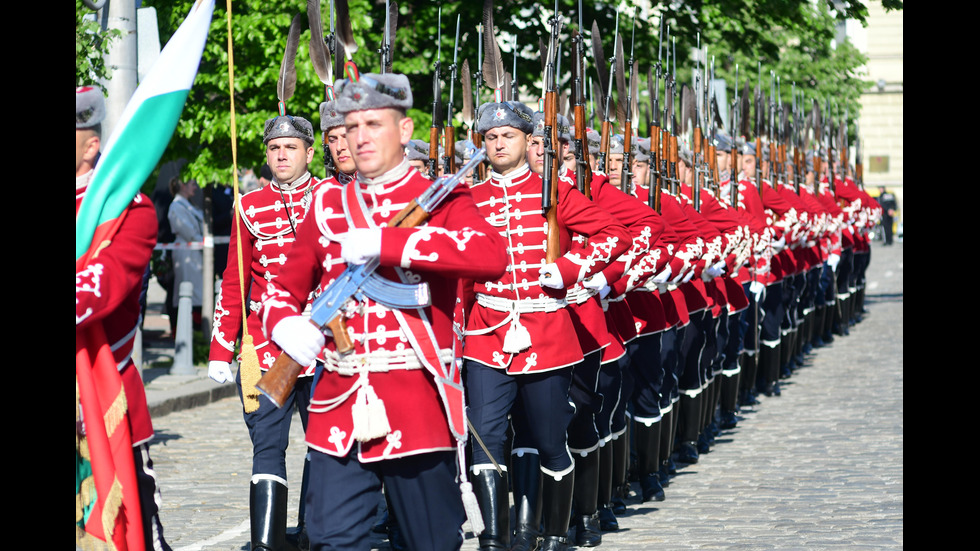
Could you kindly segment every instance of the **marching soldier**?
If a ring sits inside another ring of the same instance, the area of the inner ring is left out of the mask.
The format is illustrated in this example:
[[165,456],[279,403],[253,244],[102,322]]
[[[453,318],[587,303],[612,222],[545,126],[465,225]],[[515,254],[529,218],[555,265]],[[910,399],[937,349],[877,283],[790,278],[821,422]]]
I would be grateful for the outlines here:
[[[603,269],[630,245],[627,229],[575,191],[572,181],[562,177],[557,182],[561,245],[557,262],[545,263],[547,222],[541,209],[542,180],[527,164],[528,135],[533,131],[532,111],[520,102],[486,103],[479,110],[477,130],[483,135],[492,169],[489,180],[473,186],[473,193],[482,214],[506,239],[508,260],[507,271],[501,279],[477,281],[474,286],[475,302],[468,314],[464,356],[464,376],[470,403],[470,418],[487,449],[473,448],[474,485],[487,528],[480,536],[481,549],[507,548],[510,533],[507,503],[508,477],[502,466],[509,413],[513,416],[514,433],[534,449],[540,461],[541,509],[535,511],[534,489],[524,488],[532,514],[519,512],[514,549],[534,549],[540,515],[544,514],[544,549],[565,549],[574,484],[573,461],[568,452],[566,432],[575,410],[567,399],[572,379],[571,368],[584,358],[567,305],[566,289]],[[569,252],[572,231],[589,237],[589,245],[580,252]],[[523,497],[515,485],[515,501],[520,509]]]
[[[357,178],[344,186],[328,180],[315,194],[310,218],[301,227],[282,274],[266,289],[262,310],[265,327],[282,350],[301,365],[319,358],[325,365],[312,394],[307,441],[312,450],[308,526],[312,549],[323,549],[328,543],[336,548],[366,549],[382,483],[410,549],[458,549],[462,543],[460,527],[464,518],[457,477],[461,475],[461,401],[453,400],[454,340],[452,327],[458,277],[493,279],[505,268],[504,243],[480,216],[467,189],[459,187],[431,212],[426,224],[416,227],[388,226],[397,213],[433,185],[407,161],[404,153],[415,123],[405,115],[413,100],[407,77],[398,73],[369,74],[336,83],[337,110],[345,116],[347,138],[357,169]],[[425,283],[431,298],[431,306],[391,308],[369,297],[350,301],[340,313],[353,348],[345,354],[333,341],[324,345],[324,333],[301,315],[314,288],[328,289],[347,268],[377,262],[377,276],[405,283]]]
[[265,397],[252,395],[254,390],[242,386],[243,370],[254,369],[246,355],[239,358],[241,369],[233,376],[230,367],[239,339],[244,343],[246,336],[253,342],[259,369],[268,371],[280,353],[279,347],[267,338],[258,315],[260,298],[271,281],[280,274],[286,255],[295,241],[298,227],[305,217],[318,181],[307,171],[315,153],[313,127],[307,119],[296,116],[277,116],[266,121],[263,138],[268,164],[275,176],[269,185],[242,196],[237,209],[238,222],[232,229],[228,260],[215,308],[209,360],[209,377],[220,383],[236,380],[244,408],[243,414],[253,446],[253,463],[249,494],[252,549],[280,549],[284,543],[288,492],[285,456],[293,410],[297,407],[305,430],[314,365],[310,363],[286,402],[279,408]]

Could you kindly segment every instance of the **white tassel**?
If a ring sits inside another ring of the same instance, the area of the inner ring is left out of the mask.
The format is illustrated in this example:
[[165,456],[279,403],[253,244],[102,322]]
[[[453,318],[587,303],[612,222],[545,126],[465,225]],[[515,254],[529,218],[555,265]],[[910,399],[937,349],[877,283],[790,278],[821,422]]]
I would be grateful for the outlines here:
[[525,327],[520,323],[518,318],[515,317],[505,336],[503,347],[503,352],[511,354],[519,353],[531,347],[531,338],[529,333]]
[[467,481],[460,483],[460,488],[462,497],[462,501],[466,515],[470,523],[473,534],[478,536],[484,531],[485,527],[480,508],[476,497],[472,489],[472,484]]
[[364,384],[358,389],[355,403],[352,407],[353,427],[353,437],[360,442],[366,442],[387,435],[391,430],[383,401],[379,399],[370,384]]

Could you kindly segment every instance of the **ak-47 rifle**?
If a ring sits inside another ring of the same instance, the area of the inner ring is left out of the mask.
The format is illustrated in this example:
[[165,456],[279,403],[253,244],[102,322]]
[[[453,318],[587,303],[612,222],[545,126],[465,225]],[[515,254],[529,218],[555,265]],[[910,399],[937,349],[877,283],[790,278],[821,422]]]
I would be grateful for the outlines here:
[[457,57],[459,45],[459,32],[460,18],[458,14],[457,21],[453,55],[453,62],[450,68],[450,89],[449,100],[447,106],[447,116],[444,131],[445,168],[444,172],[450,174],[456,172],[455,138],[455,129],[453,119],[453,111],[454,89],[457,73]]
[[[342,355],[349,354],[354,348],[347,331],[342,309],[350,299],[361,299],[365,296],[393,308],[402,308],[427,306],[430,300],[428,288],[425,284],[418,286],[393,283],[383,278],[373,275],[380,263],[376,257],[366,263],[349,267],[314,300],[311,307],[310,322],[320,330],[329,329],[332,333],[337,352]],[[462,180],[464,175],[482,161],[485,155],[484,150],[474,150],[471,158],[456,174],[440,177],[389,222],[388,227],[411,228],[421,225]],[[306,368],[282,352],[271,368],[262,377],[256,387],[278,407],[282,405],[293,389],[300,372]],[[410,291],[408,296],[382,296],[393,291],[397,292]]]
[[632,138],[633,131],[632,126],[632,119],[634,108],[634,103],[635,97],[633,93],[633,89],[636,84],[634,74],[636,70],[634,59],[635,35],[635,19],[638,8],[635,7],[632,25],[631,50],[628,64],[630,72],[627,87],[625,106],[624,129],[624,147],[621,178],[620,185],[623,192],[628,194],[631,192],[632,180],[631,160]]
[[438,12],[437,37],[437,58],[434,65],[433,82],[433,93],[432,122],[430,127],[429,150],[429,157],[427,162],[428,178],[434,180],[438,177],[439,147],[439,137],[440,133],[439,116],[439,105],[441,97],[441,89],[440,85],[441,71],[441,6]]
[[584,36],[582,32],[582,0],[578,2],[578,30],[572,34],[572,64],[573,88],[574,152],[576,159],[576,188],[588,198],[591,198],[591,188],[592,172],[589,160],[589,151],[587,140],[585,105],[585,84],[586,80]]
[[546,91],[544,105],[544,163],[542,177],[542,208],[547,221],[546,253],[545,258],[546,263],[554,263],[561,256],[558,217],[558,189],[561,162],[555,150],[559,147],[558,131],[557,106],[558,97],[555,61],[562,21],[556,0],[554,15],[549,21],[551,30],[548,47],[548,57],[545,74]]

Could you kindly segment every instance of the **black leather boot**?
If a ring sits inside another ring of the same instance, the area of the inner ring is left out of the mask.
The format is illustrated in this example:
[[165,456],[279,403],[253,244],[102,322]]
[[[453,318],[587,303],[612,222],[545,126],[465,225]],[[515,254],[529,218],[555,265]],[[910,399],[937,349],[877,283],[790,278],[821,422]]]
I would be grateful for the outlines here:
[[577,453],[573,455],[575,466],[575,481],[573,493],[573,509],[575,513],[574,524],[576,528],[575,542],[578,547],[593,547],[601,544],[601,530],[597,511],[600,468],[599,467],[599,448],[584,455]]
[[285,485],[275,480],[264,478],[251,481],[249,498],[250,510],[251,550],[278,551],[282,550],[285,545],[287,502],[288,491]]
[[506,473],[502,474],[494,469],[486,469],[471,475],[470,480],[473,487],[473,491],[479,505],[485,526],[484,531],[478,535],[479,547],[480,551],[502,550],[508,548],[509,538],[509,514],[508,483]]
[[305,510],[306,502],[305,498],[309,482],[310,471],[309,464],[309,454],[304,461],[304,468],[301,487],[298,516],[298,522],[295,528],[287,531],[286,538],[287,543],[300,551],[310,551],[310,543],[305,524]]
[[611,503],[613,488],[612,466],[613,458],[613,449],[612,442],[610,441],[598,449],[599,459],[599,471],[597,495],[597,512],[601,531],[615,531],[619,529],[618,519],[611,508]]
[[568,540],[567,539],[574,487],[575,472],[573,471],[561,476],[559,480],[546,473],[542,472],[541,477],[543,481],[542,490],[542,512],[544,531],[544,540],[541,549],[546,550],[562,551],[567,549]]
[[674,420],[676,417],[676,409],[670,408],[667,412],[662,413],[661,426],[660,448],[658,470],[658,477],[662,488],[668,487],[670,483],[669,460],[673,447],[673,434]]
[[538,453],[524,453],[521,455],[511,454],[511,477],[513,489],[513,499],[516,515],[516,524],[510,549],[514,551],[532,551],[536,548],[541,526],[541,514],[542,478]]
[[611,501],[612,507],[612,511],[617,515],[623,515],[627,512],[625,501],[627,491],[629,483],[627,479],[627,470],[629,462],[629,429],[611,442],[613,449],[613,468],[612,497]]
[[741,372],[729,376],[722,373],[720,383],[719,412],[719,428],[723,430],[729,430],[736,427],[737,423],[737,414],[739,383]]
[[680,410],[680,421],[677,438],[679,443],[677,452],[678,460],[683,463],[697,463],[699,458],[698,443],[699,421],[701,417],[701,402],[703,392],[693,397],[682,394],[679,402]]
[[660,421],[653,423],[648,427],[644,422],[638,421],[634,425],[635,443],[638,455],[637,463],[643,503],[651,500],[660,501],[665,500],[665,494],[658,474],[660,462],[660,445],[662,426]]

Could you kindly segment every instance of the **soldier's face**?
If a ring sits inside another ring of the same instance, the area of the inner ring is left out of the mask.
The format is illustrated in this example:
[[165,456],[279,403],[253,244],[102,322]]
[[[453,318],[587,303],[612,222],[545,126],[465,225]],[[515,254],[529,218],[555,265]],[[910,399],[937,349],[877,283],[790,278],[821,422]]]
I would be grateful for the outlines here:
[[575,156],[574,152],[572,152],[569,144],[563,144],[563,148],[565,152],[563,158],[563,164],[565,169],[573,172],[577,171],[577,160]]
[[404,147],[411,138],[414,124],[411,118],[402,116],[396,109],[375,109],[351,112],[345,116],[346,136],[357,170],[368,178],[378,177],[392,169],[402,162],[405,156]]
[[646,161],[636,161],[633,165],[633,181],[632,181],[634,188],[638,185],[646,187],[648,184],[650,164]]
[[342,125],[329,130],[326,137],[328,146],[336,168],[342,172],[349,174],[353,173],[356,169],[353,158],[346,137],[346,128]]
[[608,174],[610,183],[619,187],[622,174],[623,157],[623,153],[617,153],[615,154],[610,154],[608,158]]
[[504,126],[490,129],[484,136],[484,141],[491,165],[498,174],[506,174],[523,165],[526,161],[528,145],[528,135],[516,128]]
[[540,136],[532,136],[528,142],[527,157],[528,164],[533,172],[540,175],[543,173],[544,161],[544,138]]
[[742,171],[745,173],[746,177],[752,178],[755,174],[755,166],[756,160],[754,155],[746,154],[742,156]]
[[716,151],[717,166],[719,172],[723,172],[728,171],[730,167],[729,164],[731,159],[730,155],[730,151],[724,151],[718,148]]
[[313,160],[314,150],[312,146],[308,147],[304,141],[298,138],[285,137],[271,139],[267,144],[267,162],[278,182],[282,184],[290,184],[307,172],[308,164]]

